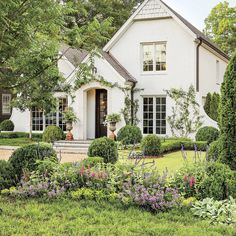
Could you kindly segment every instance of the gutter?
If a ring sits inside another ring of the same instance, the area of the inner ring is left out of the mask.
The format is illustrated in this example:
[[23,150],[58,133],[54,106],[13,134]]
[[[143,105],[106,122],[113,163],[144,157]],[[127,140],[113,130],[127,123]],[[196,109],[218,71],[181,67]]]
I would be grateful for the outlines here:
[[196,48],[196,91],[199,92],[199,71],[200,67],[199,63],[200,65],[199,61],[200,63],[199,56],[199,49],[202,44],[203,43],[202,38],[198,37],[197,40],[198,38],[199,42]]

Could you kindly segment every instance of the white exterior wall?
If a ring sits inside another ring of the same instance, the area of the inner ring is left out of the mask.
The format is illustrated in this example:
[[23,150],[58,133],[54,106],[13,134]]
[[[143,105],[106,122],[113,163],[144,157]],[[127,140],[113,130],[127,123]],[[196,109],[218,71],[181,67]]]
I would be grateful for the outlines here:
[[[136,87],[144,90],[135,94],[135,98],[139,98],[139,106],[138,117],[140,121],[139,126],[142,131],[143,115],[143,96],[165,95],[165,90],[173,88],[179,88],[188,89],[190,85],[196,85],[196,44],[191,34],[180,26],[179,24],[172,19],[158,19],[156,20],[135,21],[128,31],[126,31],[122,38],[116,43],[110,51],[113,56],[138,80]],[[142,54],[141,43],[147,42],[157,42],[160,41],[167,41],[167,71],[163,72],[142,72]],[[173,102],[167,97],[167,116],[171,114],[171,107],[173,106]],[[167,124],[167,135],[171,136],[170,128]]]

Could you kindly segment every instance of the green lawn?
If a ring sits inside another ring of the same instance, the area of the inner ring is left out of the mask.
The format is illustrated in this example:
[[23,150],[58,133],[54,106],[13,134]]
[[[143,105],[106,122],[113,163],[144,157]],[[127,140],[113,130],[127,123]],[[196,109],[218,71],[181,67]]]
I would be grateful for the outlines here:
[[6,139],[0,138],[0,146],[23,146],[29,144],[36,142],[34,141],[33,141],[28,138],[8,138]]
[[[179,152],[174,152],[166,154],[165,153],[162,157],[149,159],[145,159],[145,162],[150,162],[155,161],[155,164],[157,168],[161,172],[165,171],[167,169],[169,173],[173,173],[177,170],[181,168],[184,164],[188,163],[190,164],[194,163],[194,151],[186,151],[187,157],[186,161],[183,159],[181,151],[177,151]],[[135,160],[128,160],[127,156],[128,158],[129,151],[125,150],[123,150],[119,152],[119,161],[123,163],[130,162],[135,162]],[[201,152],[200,155],[200,159],[204,159],[205,157],[205,152]]]
[[19,235],[35,236],[40,235],[99,235],[106,236],[117,235],[122,236],[135,235],[186,236],[216,236],[225,235],[230,236],[236,235],[236,229],[231,227],[219,225],[215,226],[210,225],[207,221],[202,221],[194,218],[190,212],[179,210],[178,212],[175,210],[165,213],[153,214],[137,208],[133,207],[126,208],[118,204],[111,204],[106,202],[98,203],[91,201],[82,201],[78,202],[71,200],[57,200],[45,203],[41,201],[31,200],[24,201],[22,200],[9,200],[0,198],[0,208],[2,208],[2,213],[0,213],[0,236]]

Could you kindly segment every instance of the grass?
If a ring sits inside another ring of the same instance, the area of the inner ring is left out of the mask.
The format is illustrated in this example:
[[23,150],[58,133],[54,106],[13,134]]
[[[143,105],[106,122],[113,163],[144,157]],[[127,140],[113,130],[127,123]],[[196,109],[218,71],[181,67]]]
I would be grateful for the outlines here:
[[[145,162],[153,162],[154,160],[156,168],[161,172],[165,171],[167,169],[169,173],[173,174],[174,172],[182,167],[187,163],[191,164],[194,163],[194,151],[188,151],[186,152],[187,156],[187,160],[185,162],[184,160],[181,151],[177,151],[179,152],[174,152],[166,154],[165,153],[162,157],[149,159],[145,159]],[[125,150],[123,150],[119,152],[119,161],[124,163],[125,162],[135,162],[135,160],[128,160],[129,151]],[[205,157],[205,152],[201,152],[200,155],[200,159],[204,159]]]
[[0,206],[2,209],[2,213],[0,213],[0,236],[17,235],[25,235],[29,236],[46,235],[95,235],[110,236],[115,235],[124,236],[134,235],[177,236],[197,236],[201,235],[208,236],[216,236],[225,235],[230,236],[236,235],[236,229],[228,226],[219,225],[215,226],[211,225],[206,221],[202,221],[193,217],[191,213],[185,210],[173,210],[167,213],[152,214],[141,209],[134,207],[126,208],[117,203],[113,204],[105,202],[98,203],[93,201],[82,201],[78,202],[73,200],[56,200],[47,202],[32,200],[12,200],[0,198]]
[[36,141],[33,141],[28,138],[8,138],[6,139],[0,138],[0,146],[23,146],[25,145],[34,143]]

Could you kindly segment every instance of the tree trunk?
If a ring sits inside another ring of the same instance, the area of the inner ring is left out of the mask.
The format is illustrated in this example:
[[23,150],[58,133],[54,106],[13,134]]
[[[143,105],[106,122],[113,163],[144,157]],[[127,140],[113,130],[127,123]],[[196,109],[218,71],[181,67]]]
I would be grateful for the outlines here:
[[30,109],[30,128],[29,135],[29,139],[32,140],[32,109]]

